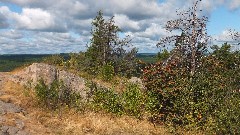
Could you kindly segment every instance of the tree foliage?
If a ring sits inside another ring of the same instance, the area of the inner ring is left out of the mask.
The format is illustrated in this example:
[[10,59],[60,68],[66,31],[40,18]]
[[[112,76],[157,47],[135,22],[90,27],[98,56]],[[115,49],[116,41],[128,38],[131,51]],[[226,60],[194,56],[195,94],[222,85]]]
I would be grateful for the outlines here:
[[[164,46],[168,43],[170,43],[174,42],[175,44],[174,50],[175,50],[172,55],[180,54],[180,57],[176,57],[179,58],[181,62],[182,61],[186,61],[190,71],[192,77],[194,75],[197,67],[198,67],[200,59],[202,55],[206,48],[209,38],[207,34],[206,26],[208,19],[209,18],[205,16],[201,16],[197,15],[197,11],[202,11],[198,9],[198,3],[202,0],[197,0],[193,5],[193,6],[186,11],[178,13],[179,19],[173,20],[168,21],[166,25],[166,29],[171,32],[171,31],[176,30],[183,32],[180,36],[176,35],[164,38],[163,37],[157,45],[158,46]],[[170,57],[173,58],[177,58],[175,57]]]
[[171,31],[174,30],[179,30],[182,32],[180,36],[176,35],[164,38],[158,43],[158,46],[164,46],[169,43],[174,44],[175,48],[171,51],[170,56],[167,61],[154,64],[148,66],[144,69],[142,78],[147,91],[158,92],[158,103],[154,102],[156,106],[160,104],[161,106],[158,110],[158,118],[164,121],[165,123],[174,127],[183,126],[187,128],[193,129],[193,128],[210,131],[216,134],[237,134],[240,132],[238,128],[239,124],[238,120],[240,115],[239,111],[240,109],[239,103],[240,75],[240,59],[238,51],[234,52],[230,51],[230,45],[226,43],[220,48],[216,46],[213,46],[213,52],[206,54],[208,39],[206,29],[207,17],[198,17],[196,13],[198,8],[198,1],[196,1],[193,6],[186,12],[178,14],[181,18],[180,19],[168,21],[166,28]]
[[[92,33],[92,37],[90,45],[87,50],[86,55],[88,57],[90,66],[92,71],[92,73],[97,74],[103,66],[111,64],[114,68],[114,72],[117,73],[122,73],[131,69],[134,68],[136,62],[135,60],[135,56],[137,51],[136,48],[131,49],[129,48],[130,46],[130,41],[129,37],[123,38],[125,39],[120,39],[118,35],[121,31],[119,27],[115,25],[114,18],[115,17],[111,17],[108,21],[104,19],[102,11],[99,11],[97,16],[93,19],[92,24],[93,27],[91,33]],[[126,51],[128,50],[130,49],[130,51]]]
[[158,52],[157,57],[158,61],[162,61],[166,60],[170,57],[170,53],[165,49],[161,52]]
[[238,51],[234,52],[230,52],[230,45],[225,43],[221,48],[216,46],[214,50],[211,54],[207,55],[200,60],[201,66],[195,71],[197,71],[191,80],[187,72],[187,68],[181,66],[178,61],[170,61],[164,67],[163,63],[152,64],[144,69],[142,78],[147,91],[158,92],[158,102],[153,103],[162,107],[158,110],[158,118],[164,121],[168,124],[175,127],[182,126],[192,129],[193,127],[213,132],[219,134],[230,134],[239,133],[238,127],[239,123],[238,121],[240,114],[239,112],[240,106],[238,102],[240,98],[239,93],[240,85],[240,54]]

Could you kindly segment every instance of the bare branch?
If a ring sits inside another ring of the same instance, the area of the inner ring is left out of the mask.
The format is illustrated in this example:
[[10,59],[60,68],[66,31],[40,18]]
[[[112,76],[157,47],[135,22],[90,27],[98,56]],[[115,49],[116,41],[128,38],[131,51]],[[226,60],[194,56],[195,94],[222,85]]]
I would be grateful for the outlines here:
[[168,21],[166,25],[166,29],[171,32],[175,30],[183,32],[180,36],[176,35],[167,37],[160,39],[159,44],[158,42],[157,47],[164,47],[167,45],[173,44],[175,41],[175,49],[179,50],[177,51],[173,51],[173,53],[180,53],[183,58],[188,59],[185,61],[190,61],[191,75],[194,75],[199,59],[203,53],[202,53],[206,48],[207,43],[210,38],[207,33],[207,30],[206,25],[208,21],[208,17],[204,16],[200,17],[196,14],[202,11],[203,10],[198,10],[198,3],[202,0],[197,0],[189,9],[183,12],[180,12],[176,11],[178,16],[179,16],[179,19],[173,20]]

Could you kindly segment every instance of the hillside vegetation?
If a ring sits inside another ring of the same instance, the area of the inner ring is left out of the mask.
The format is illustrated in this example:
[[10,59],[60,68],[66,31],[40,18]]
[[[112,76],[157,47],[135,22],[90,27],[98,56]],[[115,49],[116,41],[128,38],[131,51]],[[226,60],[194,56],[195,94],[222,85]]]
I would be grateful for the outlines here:
[[[127,134],[163,134],[167,133],[182,134],[240,134],[240,63],[240,51],[231,51],[231,44],[225,43],[221,46],[213,45],[209,48],[209,42],[210,38],[207,33],[207,27],[208,17],[197,15],[198,8],[198,4],[202,0],[197,0],[190,9],[183,14],[179,13],[179,19],[175,20],[169,20],[166,24],[166,29],[170,31],[180,31],[181,35],[175,35],[161,39],[157,45],[162,50],[155,58],[156,60],[149,63],[137,59],[137,49],[130,45],[131,39],[127,35],[124,39],[119,37],[120,28],[114,24],[114,17],[107,20],[105,19],[102,11],[98,12],[97,16],[93,19],[91,32],[92,36],[91,41],[88,45],[87,52],[71,53],[67,59],[60,55],[55,55],[44,59],[43,62],[79,75],[87,80],[86,86],[89,91],[87,100],[83,101],[77,92],[73,92],[66,87],[61,80],[56,80],[48,86],[43,80],[39,80],[38,84],[33,88],[32,96],[37,105],[52,112],[65,113],[64,109],[74,110],[74,112],[81,113],[94,122],[90,126],[85,129],[92,134],[108,134],[106,127],[97,127],[96,123],[102,123],[96,119],[95,115],[102,119],[107,118],[104,116],[114,116],[114,122],[109,119],[107,123],[113,123],[123,119],[127,120],[133,120],[132,124],[136,124],[135,120],[151,122],[155,126],[164,125],[168,131],[162,131],[144,132],[148,128],[152,130],[156,129],[149,125],[143,126],[142,133],[140,128],[133,127],[129,132],[126,125],[119,129],[118,125],[110,124],[113,129],[109,134],[122,134],[118,132],[122,130]],[[165,46],[174,46],[171,51],[164,49]],[[129,82],[132,77],[141,81]],[[237,39],[238,35],[235,32],[232,39]],[[26,86],[26,89],[32,89],[31,87]],[[82,125],[87,125],[90,123],[86,123]],[[94,124],[94,128],[90,127]]]

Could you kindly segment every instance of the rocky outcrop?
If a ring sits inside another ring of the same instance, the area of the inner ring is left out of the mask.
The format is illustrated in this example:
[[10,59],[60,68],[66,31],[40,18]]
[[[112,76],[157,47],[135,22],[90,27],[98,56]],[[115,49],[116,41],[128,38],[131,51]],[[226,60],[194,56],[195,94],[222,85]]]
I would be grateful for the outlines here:
[[56,79],[57,79],[57,68],[53,66],[41,63],[35,63],[33,64],[28,67],[27,67],[22,71],[17,73],[16,75],[20,77],[21,79],[21,83],[27,83],[25,82],[31,80],[33,84],[35,84],[41,79],[42,79],[46,82],[45,83],[49,85],[50,84]]
[[81,95],[83,99],[85,99],[87,95],[87,93],[85,85],[85,80],[82,78],[74,74],[60,69],[54,66],[42,63],[34,63],[28,67],[17,73],[12,77],[12,81],[25,85],[29,83],[30,81],[33,86],[35,86],[41,78],[42,79],[43,79],[46,84],[49,85],[55,80],[63,81],[64,85],[68,87],[71,90],[77,92]]
[[[80,94],[83,99],[87,99],[88,97],[89,96],[86,94],[91,92],[88,92],[88,88],[86,87],[86,83],[85,79],[82,78],[77,75],[64,70],[58,68],[54,66],[42,63],[34,63],[19,72],[18,72],[13,75],[12,74],[11,80],[22,85],[28,85],[30,81],[33,87],[37,84],[40,79],[43,79],[46,84],[49,85],[55,80],[63,81],[64,85],[71,90]],[[136,84],[143,90],[144,90],[144,86],[140,78],[134,77],[133,77],[127,82]],[[102,87],[107,88],[107,87],[102,86],[99,84],[98,83],[98,87]]]

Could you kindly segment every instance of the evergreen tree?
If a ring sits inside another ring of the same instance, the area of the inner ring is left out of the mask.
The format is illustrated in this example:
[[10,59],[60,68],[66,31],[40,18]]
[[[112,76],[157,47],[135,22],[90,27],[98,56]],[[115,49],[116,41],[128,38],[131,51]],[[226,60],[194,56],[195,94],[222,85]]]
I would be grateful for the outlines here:
[[[87,50],[86,55],[89,60],[89,64],[91,72],[95,74],[98,74],[101,69],[102,68],[107,65],[112,65],[115,73],[124,72],[126,72],[126,70],[131,70],[128,68],[134,68],[135,62],[135,56],[137,52],[136,48],[130,49],[129,48],[130,46],[130,41],[129,37],[122,39],[119,38],[118,33],[121,32],[120,27],[116,26],[114,21],[114,17],[112,17],[108,20],[104,19],[102,11],[99,11],[97,16],[93,19],[92,24],[92,32],[91,30],[92,37],[90,45]],[[127,49],[131,51],[129,51],[125,50]]]

